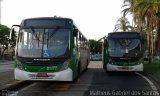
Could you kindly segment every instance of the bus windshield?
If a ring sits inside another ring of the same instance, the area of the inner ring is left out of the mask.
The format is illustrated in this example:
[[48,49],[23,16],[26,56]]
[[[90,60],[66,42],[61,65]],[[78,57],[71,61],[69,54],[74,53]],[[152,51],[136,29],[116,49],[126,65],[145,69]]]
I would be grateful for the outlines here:
[[58,58],[65,57],[69,55],[69,42],[70,30],[68,29],[52,28],[54,29],[38,28],[23,28],[25,29],[21,29],[20,32],[19,37],[17,51],[18,49],[18,55],[19,57],[32,58]]
[[140,45],[140,40],[138,39],[119,39],[115,38],[117,39],[109,39],[108,42],[109,45],[108,46],[109,56],[112,57],[119,57],[126,58],[130,57],[128,58],[133,57],[139,57],[140,55],[141,46]]

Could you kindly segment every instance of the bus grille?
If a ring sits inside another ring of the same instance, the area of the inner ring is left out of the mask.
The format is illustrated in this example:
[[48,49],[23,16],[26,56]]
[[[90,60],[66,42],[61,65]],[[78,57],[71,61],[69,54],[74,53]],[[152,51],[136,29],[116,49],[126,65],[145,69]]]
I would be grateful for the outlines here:
[[25,64],[29,66],[54,66],[55,65],[64,63],[67,59],[68,58],[62,58],[50,59],[46,61],[44,61],[41,59],[36,59],[36,60],[32,58],[17,58],[18,60],[19,61],[23,64]]
[[47,61],[43,62],[45,61],[40,61],[36,62],[38,61],[34,62],[36,61],[30,62],[26,61],[28,62],[24,62],[24,64],[27,64],[29,66],[54,66],[55,65],[64,63],[64,59],[63,61],[48,61],[50,62]]

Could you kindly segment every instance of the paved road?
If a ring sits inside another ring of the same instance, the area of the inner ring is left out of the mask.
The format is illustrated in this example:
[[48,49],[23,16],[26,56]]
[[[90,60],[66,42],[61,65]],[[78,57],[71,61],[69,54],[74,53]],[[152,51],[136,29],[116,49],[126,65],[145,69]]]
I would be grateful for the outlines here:
[[13,70],[13,61],[6,61],[4,62],[0,62],[0,73],[3,72],[5,72]]
[[10,85],[14,82],[15,82],[14,78],[13,67],[13,61],[7,61],[3,62],[0,62],[0,90],[2,88]]
[[[60,82],[37,82],[30,85],[20,90],[16,91],[12,90],[13,91],[9,93],[13,93],[13,94],[9,96],[132,96],[152,96],[156,95],[158,91],[156,91],[160,87],[156,85],[156,83],[149,80],[148,82],[146,79],[146,78],[141,76],[136,73],[120,73],[118,72],[110,74],[106,73],[102,68],[102,63],[97,61],[93,62],[91,62],[88,67],[88,70],[81,75],[78,82],[74,83]],[[154,88],[155,86],[156,88],[156,90]]]

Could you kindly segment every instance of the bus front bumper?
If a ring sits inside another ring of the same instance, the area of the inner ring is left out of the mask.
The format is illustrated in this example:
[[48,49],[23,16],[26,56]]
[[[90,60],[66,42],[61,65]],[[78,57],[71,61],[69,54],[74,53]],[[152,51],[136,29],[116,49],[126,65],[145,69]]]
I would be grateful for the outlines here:
[[142,72],[143,70],[143,64],[142,63],[134,66],[119,66],[111,64],[107,64],[106,67],[107,67],[107,71],[138,71]]
[[18,80],[29,80],[33,81],[31,80],[36,81],[72,81],[73,73],[71,69],[69,68],[65,70],[57,72],[51,73],[47,73],[48,76],[44,77],[45,76],[40,77],[36,75],[39,73],[46,73],[44,72],[29,72],[22,70],[21,70],[17,68],[14,69],[15,79]]

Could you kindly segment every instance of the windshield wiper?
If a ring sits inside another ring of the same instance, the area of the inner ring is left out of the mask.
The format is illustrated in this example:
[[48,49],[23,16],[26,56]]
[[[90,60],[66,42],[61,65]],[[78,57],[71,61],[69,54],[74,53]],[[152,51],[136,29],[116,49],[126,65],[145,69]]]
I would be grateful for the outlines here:
[[59,29],[61,27],[57,26],[53,31],[51,35],[49,36],[47,41],[52,38]]
[[38,43],[38,48],[39,46],[39,40],[40,42],[39,38],[36,33],[33,26],[29,26],[29,27],[31,30],[36,39],[37,39]]
[[51,39],[59,29],[59,26],[57,26],[53,31],[51,35],[49,37],[49,32],[48,32],[47,45],[47,49],[48,47],[48,43],[49,39]]

